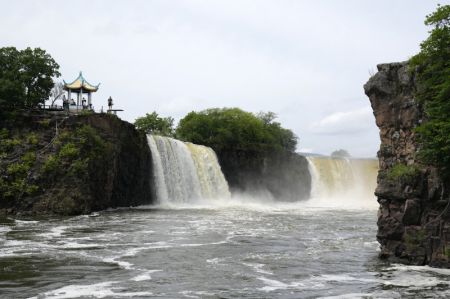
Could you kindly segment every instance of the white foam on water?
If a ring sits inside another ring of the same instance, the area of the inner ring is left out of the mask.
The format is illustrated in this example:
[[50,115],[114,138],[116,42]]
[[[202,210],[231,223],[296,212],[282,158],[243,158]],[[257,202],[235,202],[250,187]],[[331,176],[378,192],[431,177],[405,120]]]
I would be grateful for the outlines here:
[[107,258],[102,258],[103,262],[107,263],[111,263],[116,264],[120,267],[124,269],[129,270],[134,269],[133,264],[125,261],[123,261],[117,260],[122,257],[109,257]]
[[59,226],[51,228],[49,232],[38,234],[38,236],[41,236],[47,238],[57,238],[62,236],[68,228],[71,228],[68,226]]
[[427,272],[440,274],[445,275],[449,275],[450,277],[450,269],[436,268],[435,268],[428,266],[416,266],[397,264],[392,264],[391,267],[390,267],[385,270],[393,270],[400,271],[405,272],[403,271],[410,272]]
[[210,259],[206,259],[206,262],[210,264],[218,265],[219,263],[222,259],[218,258],[214,258]]
[[353,299],[370,298],[391,299],[397,298],[401,298],[400,294],[396,292],[386,291],[378,291],[380,292],[372,293],[349,293],[337,295],[320,297],[317,297],[317,299]]
[[304,284],[300,282],[284,283],[280,281],[272,279],[269,279],[265,277],[257,277],[257,279],[265,283],[267,285],[259,289],[266,292],[271,292],[276,290],[285,289],[293,289],[304,288],[305,286]]
[[106,247],[105,244],[95,244],[97,243],[85,244],[76,242],[72,242],[68,241],[67,242],[63,242],[63,244],[58,247],[61,247],[63,249],[95,249],[104,248]]
[[270,275],[273,275],[273,272],[268,271],[263,269],[264,266],[266,266],[265,264],[255,263],[242,263],[242,264],[251,268],[256,272],[258,273]]
[[18,225],[22,225],[37,224],[39,223],[39,221],[33,220],[22,220],[14,219],[15,224]]
[[215,296],[216,294],[210,292],[202,291],[191,291],[185,290],[187,291],[182,291],[178,293],[187,298],[200,298],[211,297]]
[[385,285],[397,287],[408,288],[408,290],[421,290],[438,286],[445,286],[450,287],[450,269],[433,268],[428,266],[412,266],[406,265],[394,264],[384,270],[386,277],[379,282]]
[[323,275],[311,277],[313,278],[310,280],[324,281],[329,282],[333,281],[334,282],[344,282],[342,283],[349,282],[355,282],[355,281],[372,283],[373,282],[379,282],[379,280],[377,279],[366,278],[356,277],[349,274],[325,274]]
[[131,280],[136,281],[140,281],[151,280],[152,278],[150,274],[157,272],[159,272],[164,271],[159,269],[157,270],[151,270],[145,271],[145,273],[138,275],[132,278],[131,279]]
[[116,281],[111,281],[88,285],[71,285],[65,286],[61,288],[40,294],[35,297],[31,297],[28,299],[41,299],[45,298],[54,299],[64,299],[84,297],[93,298],[109,298],[126,297],[147,296],[151,296],[154,294],[150,292],[123,292],[124,288],[120,287],[114,287],[113,285],[119,283]]

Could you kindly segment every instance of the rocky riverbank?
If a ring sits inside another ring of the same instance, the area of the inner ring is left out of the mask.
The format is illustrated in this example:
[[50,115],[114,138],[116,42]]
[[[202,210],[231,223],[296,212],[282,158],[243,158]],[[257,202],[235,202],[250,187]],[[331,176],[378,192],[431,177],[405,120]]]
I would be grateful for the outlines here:
[[378,64],[378,71],[364,86],[365,92],[370,100],[380,132],[381,145],[378,154],[380,165],[376,194],[380,205],[378,217],[378,229],[377,238],[381,245],[380,257],[417,265],[424,265],[429,264],[433,266],[450,267],[450,221],[449,196],[442,179],[435,168],[428,165],[421,164],[417,154],[419,150],[415,128],[426,120],[422,106],[416,100],[414,96],[415,88],[414,72],[409,71],[408,64],[403,63]]

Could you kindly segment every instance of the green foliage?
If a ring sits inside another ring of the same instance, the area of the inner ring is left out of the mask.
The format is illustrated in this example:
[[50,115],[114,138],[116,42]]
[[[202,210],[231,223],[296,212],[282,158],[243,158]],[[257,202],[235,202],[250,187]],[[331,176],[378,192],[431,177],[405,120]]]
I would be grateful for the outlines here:
[[48,128],[50,124],[50,120],[51,121],[48,117],[47,119],[45,119],[38,121],[39,125],[43,127],[44,128]]
[[21,159],[23,163],[29,167],[32,167],[36,160],[36,154],[33,152],[28,152],[24,154]]
[[59,153],[59,157],[62,159],[72,160],[76,158],[80,153],[80,151],[76,145],[72,142],[68,142],[61,147]]
[[292,152],[296,149],[297,138],[292,131],[281,127],[280,123],[273,121],[277,115],[271,112],[255,115],[237,108],[227,108],[217,109],[210,109],[199,112],[191,112],[181,120],[176,130],[177,137],[194,143],[201,144],[212,147],[215,151],[228,150],[246,150],[258,152],[284,149]]
[[416,97],[424,106],[427,120],[417,128],[418,138],[421,146],[419,157],[424,161],[432,164],[438,167],[444,176],[450,176],[450,5],[438,6],[436,11],[426,17],[425,25],[432,26],[429,36],[421,45],[421,52],[411,58],[410,63],[411,68],[417,72],[416,80],[417,82],[417,88]]
[[8,129],[4,128],[0,129],[0,141],[2,141],[9,137],[9,133]]
[[153,134],[165,136],[173,136],[174,130],[173,125],[174,127],[174,119],[171,117],[166,117],[164,118],[159,116],[155,111],[150,114],[147,113],[144,117],[140,117],[135,120],[135,125],[137,129],[143,131],[147,134]]
[[340,150],[336,150],[331,153],[331,157],[343,158],[347,158],[352,156],[350,154],[347,150],[343,149],[338,149]]
[[14,148],[15,147],[21,144],[21,143],[20,139],[16,138],[11,138],[13,139],[6,139],[0,140],[0,151],[5,152],[9,152],[13,150]]
[[38,142],[38,135],[36,133],[32,132],[28,134],[25,139],[26,139],[26,142],[31,145],[36,145]]
[[420,173],[420,171],[418,167],[414,165],[395,164],[392,168],[390,168],[387,174],[387,178],[391,181],[396,181],[401,180],[406,182],[410,182],[414,180]]
[[57,77],[61,74],[58,72],[59,66],[50,55],[40,48],[19,50],[13,47],[0,48],[0,111],[4,110],[9,111],[21,108],[32,108],[45,101],[49,97],[51,89],[54,85],[52,77]]
[[17,163],[11,163],[11,164],[7,166],[7,174],[12,177],[18,178],[22,178],[26,176],[30,168],[27,164],[23,163],[15,162]]
[[60,165],[60,161],[57,155],[49,155],[43,164],[42,168],[42,172],[45,174],[52,174],[56,172]]

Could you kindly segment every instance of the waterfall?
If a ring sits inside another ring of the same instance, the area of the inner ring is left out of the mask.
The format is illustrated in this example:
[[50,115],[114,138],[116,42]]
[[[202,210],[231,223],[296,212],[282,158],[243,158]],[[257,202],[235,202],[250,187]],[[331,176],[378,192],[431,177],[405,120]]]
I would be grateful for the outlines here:
[[378,160],[374,159],[355,159],[341,158],[319,157],[307,157],[309,164],[309,168],[312,178],[312,187],[311,194],[312,198],[324,201],[332,202],[337,206],[344,203],[352,205],[364,203],[372,205],[376,205],[374,193],[377,184],[378,164]]
[[153,181],[155,186],[157,201],[160,203],[181,203],[190,202],[198,200],[206,200],[224,198],[230,198],[230,194],[228,186],[217,159],[216,155],[212,149],[204,146],[187,143],[171,138],[151,135],[147,135],[148,143],[151,151],[153,163]]

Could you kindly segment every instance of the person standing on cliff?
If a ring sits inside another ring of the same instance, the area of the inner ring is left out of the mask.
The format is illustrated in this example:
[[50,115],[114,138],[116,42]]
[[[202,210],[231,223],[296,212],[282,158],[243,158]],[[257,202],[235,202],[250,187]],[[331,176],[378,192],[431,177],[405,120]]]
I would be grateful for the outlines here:
[[108,99],[108,104],[109,110],[112,110],[113,105],[113,101],[111,97],[111,95]]

